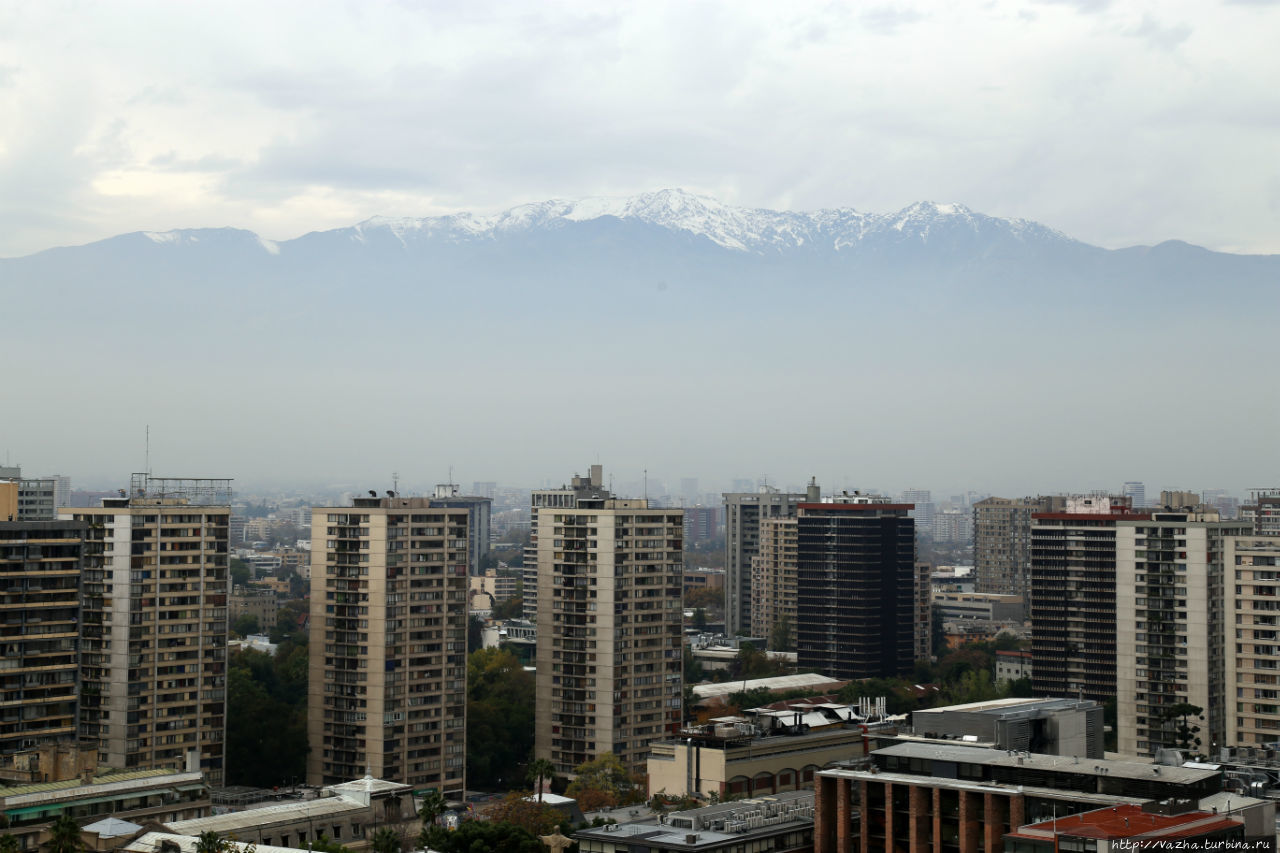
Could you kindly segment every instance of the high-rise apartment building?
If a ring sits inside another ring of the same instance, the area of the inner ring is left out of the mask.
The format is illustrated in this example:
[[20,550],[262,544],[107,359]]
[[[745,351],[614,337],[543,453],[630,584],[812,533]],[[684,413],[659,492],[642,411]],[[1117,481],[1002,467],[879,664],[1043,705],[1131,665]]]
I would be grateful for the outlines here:
[[980,592],[1021,596],[1024,602],[1029,601],[1028,583],[1030,574],[1032,516],[1037,513],[1061,512],[1065,506],[1065,497],[1047,496],[1010,499],[992,496],[973,504],[973,531],[976,592]]
[[1280,536],[1280,489],[1253,489],[1251,493],[1251,501],[1241,506],[1239,518],[1253,524],[1253,533],[1262,536]]
[[1197,492],[1184,490],[1161,490],[1158,506],[1174,510],[1183,509],[1194,509],[1203,503],[1201,495]]
[[[1209,754],[1213,744],[1222,744],[1226,736],[1227,696],[1235,693],[1235,681],[1227,682],[1225,633],[1248,630],[1228,619],[1225,564],[1228,538],[1249,533],[1248,524],[1221,521],[1216,510],[1152,512],[1149,519],[1117,522],[1116,530],[1116,633],[1118,749],[1121,754],[1154,756],[1161,747],[1189,749],[1191,753]],[[1202,709],[1185,722],[1201,730],[1182,739],[1177,731],[1184,721],[1179,711],[1188,704]]]
[[682,717],[682,618],[683,522],[681,509],[654,509],[647,501],[575,496],[571,505],[536,509],[538,582],[535,755],[551,760],[558,773],[570,773],[579,765],[611,751],[633,772],[643,772],[650,742],[678,732]]
[[1226,672],[1225,681],[1229,688],[1225,718],[1225,738],[1219,745],[1261,748],[1280,739],[1280,537],[1251,534],[1224,539],[1223,555],[1226,573],[1227,613],[1224,639]]
[[146,474],[134,474],[129,491],[117,498],[105,498],[101,507],[62,509],[60,517],[86,526],[82,574],[80,735],[99,740],[99,763],[119,768],[199,767],[213,787],[224,784],[224,744],[226,728],[228,533],[231,493],[229,479],[154,478]]
[[440,484],[435,487],[433,499],[435,505],[453,508],[463,508],[468,510],[468,564],[473,575],[482,574],[484,562],[489,555],[491,543],[491,530],[492,498],[476,495],[464,495],[456,484]]
[[538,531],[537,526],[538,510],[542,508],[574,508],[579,500],[596,501],[612,497],[611,492],[603,487],[603,470],[600,464],[589,466],[588,477],[573,475],[569,484],[557,489],[536,489],[531,491],[530,539],[525,548],[522,574],[523,584],[523,618],[536,622],[538,605]]
[[726,631],[731,635],[749,631],[752,624],[751,586],[752,560],[758,552],[761,521],[765,519],[792,517],[796,515],[796,506],[803,501],[819,501],[820,493],[816,483],[811,483],[806,493],[784,493],[767,486],[761,486],[758,491],[724,493],[726,553]]
[[13,520],[42,520],[49,521],[57,519],[57,509],[70,505],[70,478],[63,475],[35,478],[22,478],[20,466],[0,466],[0,481],[15,483],[18,489],[16,511],[3,513],[0,517],[0,521],[9,520],[8,515],[14,515]]
[[389,496],[354,499],[351,507],[315,507],[312,514],[311,645],[308,694],[309,783],[326,786],[365,776],[439,790],[449,797],[461,797],[465,783],[468,549],[468,508],[442,506],[430,498]]
[[1068,498],[1065,511],[1035,514],[1031,531],[1031,607],[1033,664],[1032,683],[1038,696],[1079,696],[1103,703],[1116,696],[1116,600],[1117,524],[1126,521],[1147,521],[1148,515],[1134,513],[1126,499],[1099,497]]
[[916,571],[914,521],[908,515],[911,505],[890,503],[885,499],[844,497],[845,503],[800,503],[797,516],[797,653],[799,666],[839,679],[898,676],[910,672],[915,661],[919,585]]
[[48,738],[74,738],[77,734],[78,637],[80,606],[80,582],[84,524],[68,521],[5,521],[0,521],[0,660],[0,755],[36,746],[38,740]]
[[[772,639],[775,627],[781,623],[786,627],[785,647],[777,646],[776,650],[794,650],[796,641],[797,526],[795,517],[763,518],[759,523],[758,553],[752,558],[751,589],[752,593],[751,636]],[[778,644],[770,644],[772,650]]]

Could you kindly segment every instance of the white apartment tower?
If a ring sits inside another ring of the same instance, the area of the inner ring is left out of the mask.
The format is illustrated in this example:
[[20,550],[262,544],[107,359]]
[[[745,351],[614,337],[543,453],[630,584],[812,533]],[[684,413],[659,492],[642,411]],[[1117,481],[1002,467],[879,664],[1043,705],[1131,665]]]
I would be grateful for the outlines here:
[[643,772],[650,743],[678,732],[682,718],[682,617],[683,519],[681,510],[651,508],[647,501],[579,497],[572,506],[537,508],[537,710],[535,755],[551,760],[558,773],[566,773],[606,752],[614,752],[631,771]]

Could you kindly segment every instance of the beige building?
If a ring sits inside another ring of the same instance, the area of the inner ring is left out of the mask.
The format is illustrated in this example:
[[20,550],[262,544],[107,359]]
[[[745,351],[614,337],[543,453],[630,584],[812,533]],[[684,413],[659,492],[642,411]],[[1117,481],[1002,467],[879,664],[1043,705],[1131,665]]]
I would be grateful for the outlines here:
[[81,566],[84,526],[73,522],[47,521],[0,521],[0,755],[34,746],[39,738],[75,738],[78,669],[77,648]]
[[15,522],[18,518],[18,505],[19,483],[15,480],[0,480],[0,521]]
[[[840,761],[847,761],[864,755],[865,731],[850,721],[848,706],[823,705],[783,711],[758,710],[749,717],[724,718],[702,725],[684,728],[679,736],[652,744],[647,763],[650,796],[661,792],[673,796],[755,796],[812,788],[817,772]],[[796,731],[785,730],[794,723]]]
[[1169,707],[1186,703],[1203,709],[1201,716],[1188,718],[1187,725],[1200,727],[1188,743],[1189,752],[1208,755],[1213,744],[1222,744],[1226,735],[1226,697],[1228,693],[1225,667],[1224,632],[1227,626],[1223,593],[1226,538],[1249,532],[1247,523],[1221,521],[1216,510],[1153,512],[1148,520],[1125,520],[1116,524],[1116,661],[1118,708],[1117,742],[1120,755],[1154,756],[1158,748],[1179,746],[1178,727],[1183,721],[1168,712]]
[[650,743],[678,730],[682,715],[682,617],[683,523],[682,510],[651,508],[646,500],[592,499],[580,497],[573,508],[541,508],[536,511],[538,591],[535,755],[549,759],[561,774],[611,751],[633,772],[642,772]]
[[752,559],[758,552],[761,520],[772,518],[794,517],[799,503],[806,500],[815,501],[820,500],[820,491],[816,483],[812,483],[806,493],[785,493],[764,485],[756,492],[724,493],[725,523],[725,557],[726,575],[725,588],[726,630],[731,635],[750,630],[752,623],[751,581],[753,568]]
[[1245,535],[1225,538],[1223,552],[1227,575],[1226,584],[1228,613],[1225,622],[1226,682],[1234,694],[1227,709],[1225,745],[1257,748],[1280,741],[1280,567],[1280,537]]
[[795,516],[760,519],[757,552],[751,559],[751,636],[771,638],[774,626],[784,621],[789,627],[785,650],[794,650],[796,641],[797,525]]
[[227,622],[230,480],[157,478],[135,473],[127,496],[104,499],[102,507],[62,509],[59,516],[86,525],[82,590],[80,735],[100,741],[99,764],[122,769],[187,767],[202,770],[211,786],[224,785],[224,744],[226,723]]
[[1031,561],[1031,534],[1033,513],[1061,512],[1065,506],[1065,497],[1028,497],[1013,499],[994,497],[973,504],[973,530],[976,591],[1023,596],[1024,602],[1029,602],[1029,577]]
[[277,594],[274,590],[249,587],[235,587],[229,599],[229,619],[232,624],[242,616],[247,615],[256,617],[261,633],[270,633],[276,624],[279,607]]
[[351,507],[312,509],[311,632],[308,709],[308,782],[326,786],[370,774],[384,780],[409,784],[418,789],[437,788],[452,798],[460,796],[464,788],[467,627],[467,510],[438,507],[429,498],[356,498]]

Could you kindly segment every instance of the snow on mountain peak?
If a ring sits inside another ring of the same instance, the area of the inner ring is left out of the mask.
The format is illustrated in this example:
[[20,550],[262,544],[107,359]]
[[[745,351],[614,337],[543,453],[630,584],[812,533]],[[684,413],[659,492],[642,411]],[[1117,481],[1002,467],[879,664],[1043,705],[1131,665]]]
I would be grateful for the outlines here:
[[758,253],[792,249],[807,245],[825,245],[837,251],[876,237],[925,241],[938,229],[999,233],[1020,241],[1031,237],[1068,240],[1065,236],[1035,223],[1018,219],[1006,220],[975,213],[963,204],[921,201],[890,214],[863,214],[849,207],[802,212],[733,207],[710,197],[678,189],[665,189],[627,197],[588,197],[575,200],[556,199],[525,204],[486,217],[467,213],[417,219],[374,217],[354,227],[351,238],[363,243],[371,231],[390,231],[404,246],[417,237],[444,237],[455,242],[494,239],[501,235],[532,230],[567,222],[582,223],[609,217],[636,221],[705,238],[726,249]]

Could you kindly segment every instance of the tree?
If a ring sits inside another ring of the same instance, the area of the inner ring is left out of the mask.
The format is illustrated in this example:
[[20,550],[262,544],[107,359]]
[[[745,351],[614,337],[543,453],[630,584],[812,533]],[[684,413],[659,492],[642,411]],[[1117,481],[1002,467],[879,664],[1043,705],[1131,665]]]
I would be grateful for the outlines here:
[[251,578],[251,571],[249,566],[245,561],[232,557],[229,562],[229,571],[232,580],[233,586],[243,586],[247,585]]
[[769,637],[768,646],[772,651],[787,652],[794,651],[794,644],[792,640],[793,627],[789,614],[783,614],[773,625]]
[[49,838],[39,846],[47,853],[79,853],[85,848],[82,842],[80,828],[76,821],[68,815],[62,814],[48,828]]
[[353,853],[351,849],[332,839],[322,832],[309,846],[312,851],[318,851],[318,853]]
[[533,676],[525,670],[517,657],[508,650],[495,648],[475,650],[468,658],[467,775],[468,784],[483,787],[510,787],[524,776],[521,766],[533,750],[535,699]]
[[484,622],[479,616],[472,614],[468,616],[467,635],[467,647],[469,651],[474,651],[483,647],[483,634]]
[[260,633],[260,627],[258,617],[253,614],[245,613],[238,617],[231,626],[231,631],[241,637],[245,637],[251,634],[256,634]]
[[227,679],[228,705],[226,762],[228,783],[270,787],[305,775],[305,757],[307,750],[306,717],[308,650],[305,642],[290,641],[281,645],[274,657],[254,650],[244,650],[231,656]]
[[419,811],[419,816],[424,828],[434,825],[437,819],[447,808],[447,803],[442,793],[437,789],[431,789],[424,794]]
[[383,826],[376,831],[371,842],[371,847],[374,853],[398,853],[401,849],[401,840],[396,831],[390,827]]
[[770,658],[765,651],[758,650],[751,642],[743,642],[737,655],[730,664],[730,674],[733,679],[755,679],[790,674],[791,668],[786,662]]
[[536,789],[539,803],[543,802],[543,780],[551,778],[554,774],[554,766],[547,758],[535,758],[529,765],[527,777],[529,781],[536,783]]
[[501,851],[505,853],[545,853],[545,847],[534,835],[514,824],[505,822],[467,820],[461,823],[457,830],[450,831],[440,827],[434,827],[424,831],[419,839],[419,845],[443,853],[476,853],[480,851]]
[[683,683],[688,686],[702,682],[705,678],[705,673],[704,668],[700,661],[694,656],[690,646],[684,644],[683,651]]
[[1203,713],[1203,708],[1186,702],[1182,702],[1171,705],[1162,712],[1161,717],[1167,724],[1175,720],[1180,720],[1175,730],[1175,743],[1180,749],[1198,752],[1202,742],[1200,738],[1196,736],[1200,730],[1200,726],[1190,724],[1189,720],[1193,717],[1200,718]]
[[496,620],[503,620],[521,618],[523,615],[523,595],[518,593],[517,594],[496,603],[492,611],[492,618]]
[[704,608],[700,607],[693,611],[693,627],[700,632],[706,631],[708,623],[706,611]]
[[685,593],[684,604],[686,608],[696,608],[709,609],[718,611],[723,609],[723,596],[721,591],[706,587],[692,589]]
[[195,853],[225,853],[229,850],[230,846],[229,842],[223,838],[215,831],[211,830],[207,830],[199,835],[195,846]]
[[575,778],[567,790],[568,796],[578,799],[580,808],[584,811],[590,811],[605,807],[615,807],[631,800],[635,792],[633,781],[619,758],[613,752],[605,752],[598,757],[575,768]]
[[0,836],[0,853],[19,853],[20,847],[17,837],[10,833],[5,833]]
[[484,808],[484,814],[490,821],[511,823],[536,836],[548,834],[555,830],[564,819],[564,814],[555,808],[532,799],[528,792],[514,791]]

